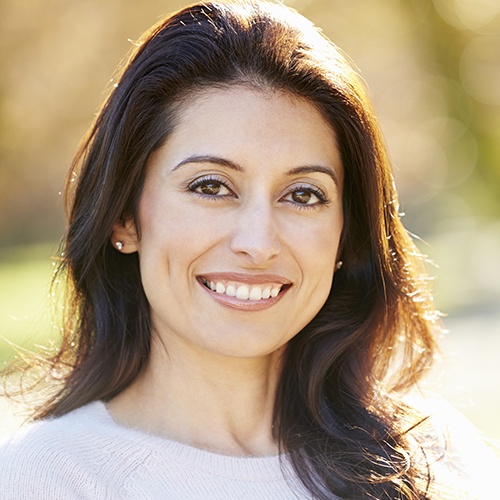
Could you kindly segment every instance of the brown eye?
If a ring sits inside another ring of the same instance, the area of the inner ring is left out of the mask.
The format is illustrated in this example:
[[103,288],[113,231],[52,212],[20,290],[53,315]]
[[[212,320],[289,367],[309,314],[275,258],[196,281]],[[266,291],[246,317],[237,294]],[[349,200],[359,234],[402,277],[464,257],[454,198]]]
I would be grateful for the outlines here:
[[213,199],[224,198],[228,196],[235,196],[224,180],[213,177],[202,177],[194,181],[187,186],[188,191],[190,191],[208,199]]
[[318,188],[314,186],[304,186],[296,185],[291,187],[288,193],[281,199],[284,201],[294,206],[299,209],[316,209],[328,204],[329,202],[325,194]]
[[311,200],[312,194],[310,191],[302,190],[295,190],[291,195],[292,199],[295,203],[304,204],[308,204]]
[[220,183],[211,181],[213,182],[207,182],[199,186],[198,189],[202,194],[214,196],[214,195],[218,195],[222,187]]

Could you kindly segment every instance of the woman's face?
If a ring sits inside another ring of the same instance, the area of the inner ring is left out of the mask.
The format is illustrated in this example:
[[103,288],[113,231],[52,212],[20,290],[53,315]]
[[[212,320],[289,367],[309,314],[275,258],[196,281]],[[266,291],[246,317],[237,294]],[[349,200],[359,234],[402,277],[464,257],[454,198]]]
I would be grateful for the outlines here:
[[116,228],[114,237],[125,242],[124,252],[138,251],[143,286],[150,305],[153,328],[170,353],[174,348],[235,357],[258,357],[270,354],[285,344],[311,320],[323,305],[330,291],[343,222],[342,197],[343,171],[334,133],[313,104],[281,92],[252,90],[241,85],[225,89],[214,89],[197,95],[181,110],[179,123],[165,144],[151,156],[139,208],[141,238],[137,241],[132,224]]

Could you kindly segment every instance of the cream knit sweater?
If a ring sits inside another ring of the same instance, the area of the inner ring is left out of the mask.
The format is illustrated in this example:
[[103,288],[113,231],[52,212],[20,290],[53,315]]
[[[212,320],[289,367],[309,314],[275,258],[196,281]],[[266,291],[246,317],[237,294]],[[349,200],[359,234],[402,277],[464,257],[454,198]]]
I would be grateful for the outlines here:
[[[68,500],[75,499],[102,500],[106,499],[183,500],[275,500],[312,499],[295,475],[286,457],[241,458],[221,455],[201,450],[121,426],[114,422],[103,402],[93,402],[62,417],[30,424],[12,437],[0,447],[0,500]],[[443,485],[436,499],[485,499],[500,498],[495,483],[500,471],[495,456],[480,440],[466,421],[455,420],[456,412],[446,415],[446,409],[444,419],[441,410],[441,418],[446,428],[438,430],[454,434],[443,449],[443,459],[434,465],[437,482]]]
[[264,500],[311,499],[286,462],[281,466],[279,457],[247,458],[225,456],[201,450],[120,426],[115,423],[102,402],[93,402],[60,418],[35,423],[22,430],[0,448],[0,499],[5,500],[61,500],[72,499],[105,500],[145,499],[227,500],[231,499]]

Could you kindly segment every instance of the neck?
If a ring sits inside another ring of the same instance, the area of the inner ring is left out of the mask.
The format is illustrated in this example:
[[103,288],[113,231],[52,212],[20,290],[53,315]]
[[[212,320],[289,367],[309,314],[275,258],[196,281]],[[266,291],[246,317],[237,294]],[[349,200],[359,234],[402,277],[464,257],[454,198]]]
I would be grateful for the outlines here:
[[259,456],[276,454],[278,450],[272,436],[273,410],[281,363],[281,352],[277,351],[265,357],[252,359],[202,355],[196,352],[166,352],[162,347],[153,346],[148,364],[135,382],[109,403],[109,410],[119,423],[136,428],[196,447],[227,455]]

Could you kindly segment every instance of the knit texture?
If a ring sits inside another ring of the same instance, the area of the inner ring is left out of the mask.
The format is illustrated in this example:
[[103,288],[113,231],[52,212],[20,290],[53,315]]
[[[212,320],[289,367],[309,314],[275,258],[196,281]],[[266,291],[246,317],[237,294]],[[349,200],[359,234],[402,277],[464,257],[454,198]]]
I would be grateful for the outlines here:
[[[286,456],[256,457],[245,458],[220,455],[188,446],[119,425],[115,422],[102,402],[94,402],[61,417],[30,424],[13,436],[0,447],[0,499],[5,500],[65,500],[69,499],[108,500],[146,499],[197,500],[299,500],[312,498],[295,474]],[[432,465],[438,493],[432,498],[447,499],[479,499],[490,500],[497,497],[496,478],[500,470],[496,457],[481,441],[470,424],[447,406],[433,404],[424,409],[437,416],[434,420],[433,435],[445,436],[444,445],[434,454],[441,458]]]
[[93,402],[62,417],[32,424],[18,433],[0,448],[0,499],[23,500],[90,499],[94,500],[129,499],[205,499],[222,500],[235,499],[256,500],[271,499],[282,500],[311,498],[285,460],[277,456],[258,458],[248,458],[225,456],[201,450],[118,425],[113,420],[102,402]]

